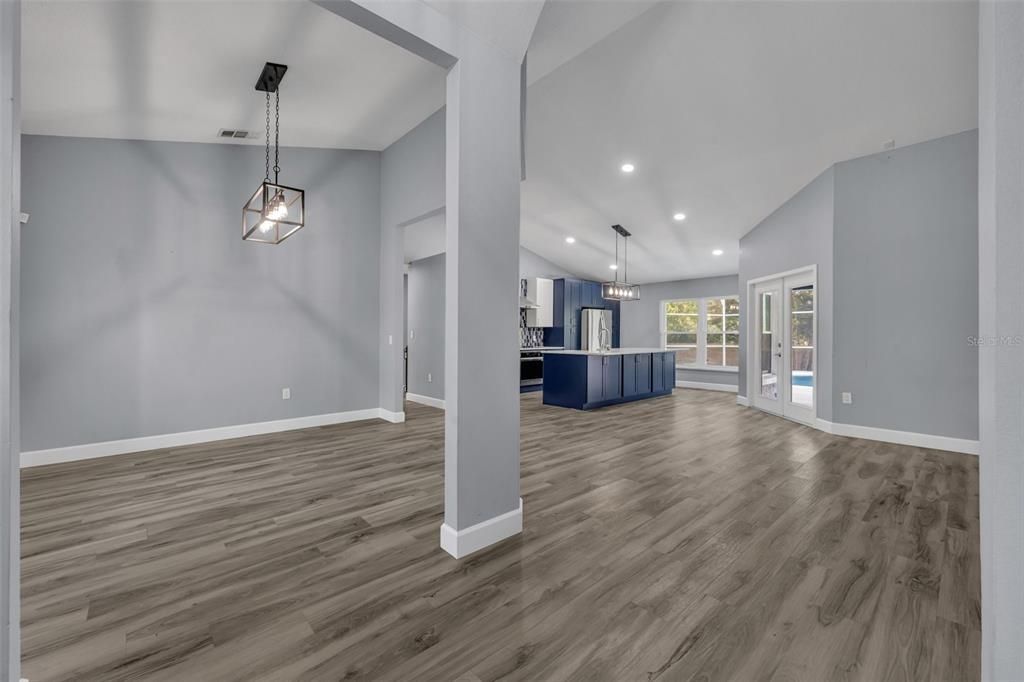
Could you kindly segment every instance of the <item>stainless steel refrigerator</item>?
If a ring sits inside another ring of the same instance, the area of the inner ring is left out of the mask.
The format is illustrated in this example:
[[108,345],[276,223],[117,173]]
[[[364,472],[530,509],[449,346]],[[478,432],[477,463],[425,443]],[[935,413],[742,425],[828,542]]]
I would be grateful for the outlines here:
[[581,350],[600,351],[611,349],[612,331],[612,311],[600,309],[583,309],[581,313]]

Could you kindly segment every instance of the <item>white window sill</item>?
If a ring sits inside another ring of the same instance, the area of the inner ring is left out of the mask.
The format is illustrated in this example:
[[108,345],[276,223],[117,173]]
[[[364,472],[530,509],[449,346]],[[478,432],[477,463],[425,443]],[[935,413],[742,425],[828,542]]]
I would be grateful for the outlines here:
[[728,373],[738,373],[738,367],[722,367],[706,366],[690,365],[676,364],[676,369],[683,370],[689,370],[704,371]]

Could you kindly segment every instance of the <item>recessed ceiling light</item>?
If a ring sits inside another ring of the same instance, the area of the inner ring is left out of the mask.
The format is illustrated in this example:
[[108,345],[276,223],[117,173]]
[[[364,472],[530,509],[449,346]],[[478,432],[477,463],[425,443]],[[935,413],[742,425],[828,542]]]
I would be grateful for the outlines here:
[[685,220],[686,216],[684,213],[675,213],[672,218],[676,221],[681,221]]
[[570,236],[569,236],[565,238],[565,242],[568,244],[574,244],[576,241],[574,237]]
[[622,172],[627,173],[632,173],[635,169],[634,164],[630,163],[624,163],[621,167]]
[[723,255],[724,251],[721,249],[714,249],[712,252],[713,255],[718,256]]
[[616,264],[611,264],[610,266],[609,264],[609,269],[613,270],[617,270],[618,269],[618,265]]

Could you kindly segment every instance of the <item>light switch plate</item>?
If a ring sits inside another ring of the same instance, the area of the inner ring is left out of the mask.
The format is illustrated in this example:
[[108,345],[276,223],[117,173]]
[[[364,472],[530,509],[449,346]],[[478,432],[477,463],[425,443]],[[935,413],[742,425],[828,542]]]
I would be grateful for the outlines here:
[[285,400],[290,400],[290,388],[283,388],[282,391],[282,399]]
[[852,404],[853,400],[852,399],[852,393],[848,392],[842,392],[842,404]]

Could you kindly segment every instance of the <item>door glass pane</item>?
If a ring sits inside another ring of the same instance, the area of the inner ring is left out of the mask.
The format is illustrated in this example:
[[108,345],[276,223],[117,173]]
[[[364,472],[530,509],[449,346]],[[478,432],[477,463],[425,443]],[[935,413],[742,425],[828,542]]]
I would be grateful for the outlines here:
[[812,284],[790,290],[790,308],[791,312],[790,327],[790,365],[791,399],[794,404],[813,409],[814,399],[814,292]]
[[763,292],[758,299],[757,324],[760,331],[758,348],[759,352],[760,394],[762,398],[774,400],[778,398],[778,388],[777,357],[774,351],[774,332],[772,314],[774,303],[774,292]]

